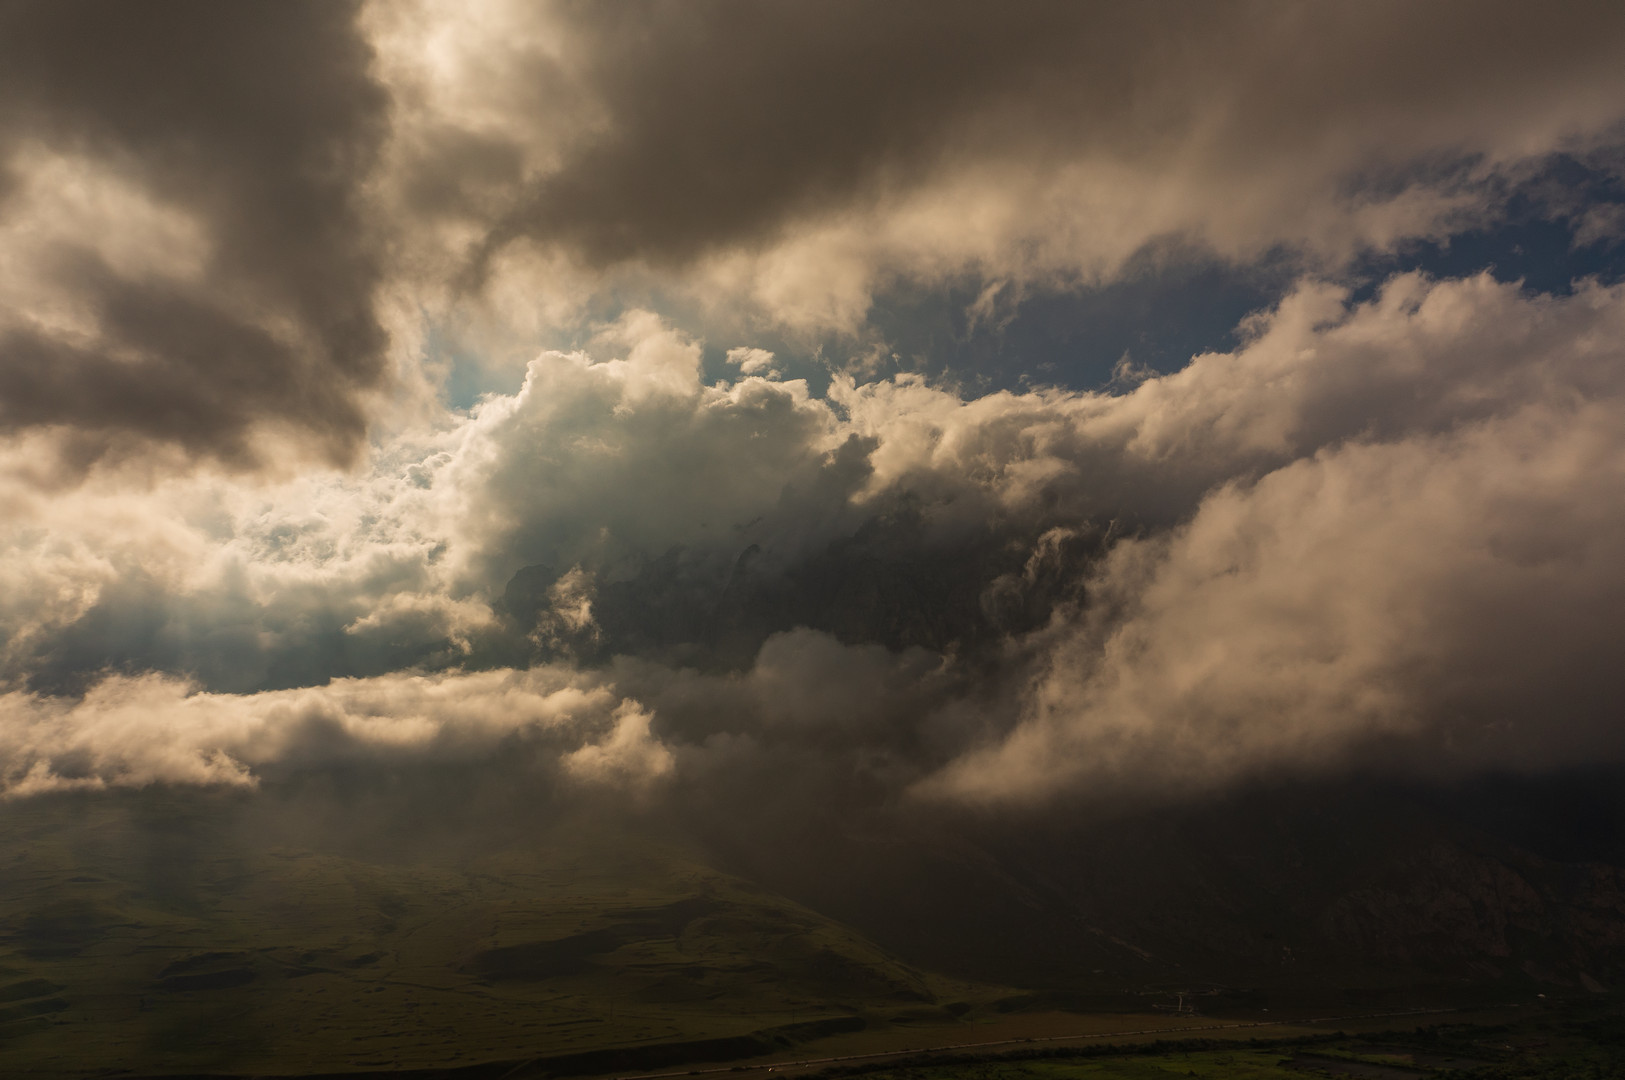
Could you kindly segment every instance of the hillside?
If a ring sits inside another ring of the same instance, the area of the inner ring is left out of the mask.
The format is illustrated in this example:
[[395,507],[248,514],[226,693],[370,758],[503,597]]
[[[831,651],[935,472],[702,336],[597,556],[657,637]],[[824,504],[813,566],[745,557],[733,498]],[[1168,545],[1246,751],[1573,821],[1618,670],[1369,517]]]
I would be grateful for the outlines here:
[[8,1074],[83,1075],[112,1065],[139,1073],[253,1072],[441,1067],[624,1047],[665,1047],[645,1054],[648,1061],[744,1057],[902,1013],[950,1016],[941,1006],[996,997],[997,991],[923,973],[827,918],[642,839],[563,824],[539,827],[528,846],[419,857],[363,857],[319,846],[252,845],[240,799],[155,792],[124,799],[59,799],[13,804],[0,856],[0,1060]]
[[1454,789],[1359,785],[1260,789],[1219,800],[1051,816],[1039,825],[883,812],[806,820],[798,833],[739,814],[727,822],[535,798],[473,809],[417,793],[400,803],[375,790],[291,788],[229,793],[169,789],[57,796],[9,803],[0,863],[0,1062],[12,1073],[79,1077],[117,1063],[123,1075],[298,1074],[503,1066],[562,1076],[745,1060],[820,1042],[874,1048],[978,1041],[993,1032],[1050,1033],[1155,1016],[1183,990],[1206,1016],[1250,1019],[1600,996],[1625,974],[1625,875],[1617,778],[1602,774]]

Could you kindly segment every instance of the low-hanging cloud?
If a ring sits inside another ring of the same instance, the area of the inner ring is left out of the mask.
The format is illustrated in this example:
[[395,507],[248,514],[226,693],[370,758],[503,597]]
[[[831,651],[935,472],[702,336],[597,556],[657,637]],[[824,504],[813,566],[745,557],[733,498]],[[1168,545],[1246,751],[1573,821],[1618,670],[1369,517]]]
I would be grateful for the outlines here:
[[560,733],[539,752],[563,776],[681,794],[796,763],[802,777],[863,777],[864,791],[1000,803],[1091,791],[1200,791],[1271,771],[1348,767],[1542,768],[1615,755],[1612,613],[1619,608],[1625,444],[1625,288],[1583,285],[1567,298],[1531,294],[1484,276],[1444,282],[1403,274],[1365,301],[1312,279],[1242,327],[1242,344],[1116,394],[1049,389],[969,398],[916,377],[833,381],[827,394],[762,375],[706,384],[697,342],[646,312],[607,324],[586,351],[539,356],[518,394],[490,397],[460,421],[401,440],[368,476],[304,478],[258,492],[199,475],[138,496],[92,482],[60,500],[13,489],[4,572],[23,601],[6,605],[6,776],[17,793],[71,783],[242,782],[263,767],[375,747],[481,754],[522,728]]
[[[626,773],[635,778],[658,769],[658,750],[646,746],[647,723],[639,730],[636,704],[621,704],[602,686],[576,672],[538,669],[427,676],[403,674],[331,682],[328,686],[242,695],[210,694],[181,679],[154,674],[106,679],[74,701],[13,692],[0,698],[5,766],[0,791],[15,797],[55,790],[171,783],[253,785],[255,766],[432,755],[438,759],[487,756],[503,741],[568,727],[563,744],[577,754],[575,771],[590,775]],[[586,742],[596,723],[605,729],[603,743]]]
[[925,786],[936,793],[987,799],[1032,799],[1073,787],[1110,791],[1126,783],[1203,793],[1249,775],[1328,769],[1391,756],[1412,767],[1456,775],[1488,767],[1542,768],[1616,756],[1625,745],[1617,720],[1618,643],[1609,629],[1625,596],[1624,456],[1617,403],[1574,408],[1541,403],[1443,435],[1342,446],[1209,495],[1192,521],[1169,536],[1121,543],[1089,583],[1093,609],[1051,629],[1025,700],[1024,722],[994,749],[969,754]]

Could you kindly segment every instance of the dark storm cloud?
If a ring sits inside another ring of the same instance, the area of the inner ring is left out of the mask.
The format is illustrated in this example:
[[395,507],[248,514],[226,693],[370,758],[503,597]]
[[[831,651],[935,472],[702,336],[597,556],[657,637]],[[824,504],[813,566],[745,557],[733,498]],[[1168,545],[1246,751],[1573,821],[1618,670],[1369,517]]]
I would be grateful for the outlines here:
[[[1443,234],[1451,215],[1489,214],[1497,187],[1486,174],[1594,143],[1621,120],[1624,17],[1615,5],[1298,6],[841,3],[717,3],[495,8],[464,22],[389,4],[10,4],[0,8],[0,279],[0,433],[48,432],[70,465],[159,445],[249,469],[298,440],[296,456],[351,461],[371,419],[367,395],[389,379],[379,294],[397,297],[408,321],[434,305],[467,261],[501,279],[498,321],[532,325],[579,308],[602,282],[561,265],[497,266],[520,241],[600,267],[631,261],[667,268],[743,255],[768,261],[666,285],[765,310],[792,325],[852,328],[889,274],[930,280],[967,271],[994,278],[1108,276],[1158,237],[1176,233],[1235,259],[1294,245],[1335,253]],[[478,37],[487,19],[505,29],[495,40]]]
[[78,325],[42,325],[31,310],[14,314],[0,335],[0,429],[66,428],[85,457],[148,440],[246,467],[256,460],[251,434],[262,423],[303,430],[322,458],[350,459],[366,427],[357,395],[383,380],[385,336],[371,306],[381,264],[356,191],[377,153],[387,117],[387,93],[368,75],[372,51],[356,29],[357,3],[86,3],[12,3],[0,8],[0,155],[9,160],[9,193],[0,215],[29,213],[19,204],[30,164],[52,154],[141,193],[148,202],[198,221],[203,251],[196,273],[161,275],[118,269],[100,249],[106,235],[71,236],[35,251],[29,273],[76,313]]
[[1139,167],[1167,165],[1209,177],[1272,173],[1291,165],[1345,197],[1402,187],[1460,156],[1515,154],[1615,117],[1625,17],[1615,4],[1577,4],[1549,10],[1514,4],[1366,5],[1357,6],[1020,3],[992,8],[978,3],[751,3],[719,2],[567,7],[568,54],[604,119],[569,143],[560,166],[540,179],[491,234],[486,253],[522,235],[567,244],[600,265],[630,258],[675,264],[728,246],[770,243],[799,219],[858,208],[946,173],[1002,161],[1040,172],[1081,158]]
[[640,257],[678,261],[708,249],[755,239],[797,213],[840,204],[861,194],[885,172],[900,181],[915,180],[944,149],[955,121],[1004,94],[1031,86],[1078,49],[1082,10],[1070,5],[1016,5],[996,13],[980,5],[840,4],[659,4],[636,7],[573,6],[568,20],[589,60],[588,78],[609,112],[609,129],[545,179],[499,228],[494,240],[525,234],[564,239],[598,262]]

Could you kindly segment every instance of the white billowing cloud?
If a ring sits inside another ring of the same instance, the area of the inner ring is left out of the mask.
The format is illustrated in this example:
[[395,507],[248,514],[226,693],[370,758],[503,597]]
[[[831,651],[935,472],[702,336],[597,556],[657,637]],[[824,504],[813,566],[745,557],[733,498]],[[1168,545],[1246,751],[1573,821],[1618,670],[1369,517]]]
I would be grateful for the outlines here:
[[[486,580],[504,579],[527,562],[565,567],[586,561],[603,565],[637,552],[659,554],[675,545],[726,548],[734,555],[752,540],[752,524],[773,513],[797,483],[813,489],[829,455],[844,438],[828,402],[812,397],[804,380],[777,382],[750,375],[729,386],[705,386],[700,379],[700,345],[646,312],[633,312],[602,332],[595,345],[615,358],[600,361],[585,353],[549,353],[531,363],[519,394],[487,402],[472,420],[463,449],[445,469],[444,480],[462,499],[456,526],[471,559],[479,559]],[[789,506],[790,516],[812,508]]]
[[[588,694],[592,731],[558,751],[581,776],[678,777],[718,736],[874,763],[901,784],[946,764],[925,789],[989,801],[1109,784],[1213,785],[1262,769],[1332,765],[1377,745],[1421,747],[1465,766],[1567,760],[1615,746],[1600,717],[1622,579],[1625,288],[1583,285],[1570,297],[1533,296],[1484,276],[1443,283],[1408,274],[1356,305],[1341,288],[1309,282],[1244,326],[1243,343],[1116,395],[1047,389],[969,399],[912,375],[868,382],[839,376],[821,399],[799,381],[702,382],[699,343],[645,312],[606,325],[587,351],[538,356],[519,391],[378,449],[369,473],[248,486],[203,474],[131,485],[128,472],[96,472],[75,492],[49,499],[26,481],[7,486],[0,599],[9,718],[0,760],[15,791],[82,783],[241,782],[266,763],[358,745],[448,748],[471,731],[513,731],[556,693]],[[597,635],[600,590],[678,548],[726,574],[749,544],[782,572],[907,492],[927,548],[1002,520],[1034,542],[1030,572],[999,584],[1017,591],[1055,569],[1065,539],[1087,526],[1111,545],[1083,582],[1083,607],[1062,609],[1048,628],[1009,643],[1004,675],[992,681],[922,649],[898,655],[782,625],[743,675],[697,675],[648,656],[594,674],[561,667],[457,673],[503,634]],[[537,562],[553,567],[539,624],[507,629],[493,608],[516,569]],[[93,685],[81,700],[28,693],[28,680],[66,669]],[[105,666],[193,673],[202,685],[166,675],[94,677]],[[329,717],[341,740],[313,739],[313,717]]]
[[[736,556],[748,543],[778,535],[788,543],[813,543],[839,526],[845,491],[822,482],[829,455],[844,437],[833,411],[800,381],[774,382],[750,375],[726,388],[703,385],[697,344],[648,313],[634,312],[604,329],[589,353],[547,353],[533,361],[517,394],[491,397],[465,417],[395,435],[358,474],[312,474],[277,483],[245,484],[208,472],[151,477],[124,466],[101,466],[74,490],[47,496],[33,480],[27,444],[0,455],[0,497],[9,511],[0,522],[0,679],[15,681],[51,665],[157,667],[196,673],[214,688],[254,688],[265,680],[318,681],[331,675],[458,663],[501,623],[491,607],[516,569],[530,563],[604,568],[683,544]],[[571,634],[590,630],[592,581],[585,571],[557,585],[554,615]],[[91,615],[122,625],[73,651],[64,644]],[[335,667],[334,635],[349,666]]]
[[[771,637],[752,671],[714,676],[625,659],[610,671],[584,671],[561,664],[474,672],[398,673],[334,681],[321,686],[243,694],[207,693],[185,678],[156,673],[105,677],[78,699],[13,691],[0,694],[0,799],[78,788],[141,787],[156,783],[255,786],[266,766],[511,760],[516,739],[538,744],[540,768],[553,761],[567,775],[585,782],[638,789],[678,771],[670,736],[655,732],[656,711],[625,693],[628,687],[653,698],[678,726],[700,719],[705,729],[688,732],[701,744],[722,729],[779,733],[807,748],[847,744],[868,725],[883,742],[903,733],[894,721],[943,699],[943,661],[917,649],[895,658],[878,646],[845,647],[828,635],[802,630]],[[703,748],[690,760],[705,768]]]
[[[1625,368],[1618,290],[1585,290],[1568,302],[1528,298],[1482,281],[1429,286],[1402,281],[1367,311],[1328,327],[1308,319],[1278,323],[1237,357],[1205,358],[1151,389],[1177,417],[1178,443],[1145,438],[1165,430],[1160,409],[1139,426],[1141,446],[1180,448],[1199,432],[1207,454],[1230,452],[1232,462],[1296,451],[1291,462],[1224,484],[1204,497],[1192,520],[1171,532],[1118,544],[1089,580],[1090,607],[1044,631],[1020,726],[996,744],[971,752],[921,787],[930,793],[981,800],[1029,800],[1070,788],[1104,790],[1143,785],[1199,791],[1263,771],[1323,768],[1382,753],[1444,771],[1578,763],[1625,750],[1612,681],[1622,657],[1614,626],[1625,592]],[[1230,370],[1229,397],[1202,370],[1219,363]],[[1366,409],[1347,416],[1327,412],[1331,402]]]
[[1619,659],[1609,627],[1625,594],[1625,449],[1618,407],[1571,411],[1534,407],[1505,420],[1479,422],[1454,435],[1378,445],[1359,443],[1292,464],[1247,487],[1228,487],[1204,500],[1196,518],[1169,538],[1122,543],[1091,584],[1097,608],[1053,632],[1020,727],[1002,744],[959,761],[929,787],[974,798],[1035,798],[1069,786],[1164,785],[1199,791],[1260,771],[1334,765],[1380,741],[1415,740],[1445,769],[1572,763],[1620,751],[1625,735],[1597,699]]
[[727,350],[726,361],[730,364],[737,366],[742,374],[747,375],[761,374],[772,370],[772,366],[775,356],[773,352],[758,348],[741,347]]
[[[256,782],[254,768],[268,763],[400,755],[470,756],[488,754],[504,737],[551,730],[590,735],[597,724],[616,723],[610,744],[615,755],[627,754],[626,709],[616,711],[617,699],[595,679],[570,670],[539,668],[430,676],[402,673],[366,679],[335,680],[327,686],[239,695],[200,692],[186,680],[158,674],[107,677],[80,699],[43,697],[19,691],[0,694],[0,794],[17,796],[68,787],[141,786],[157,782],[248,785]],[[646,720],[635,751],[652,761],[660,748],[649,739]],[[645,775],[618,770],[628,780]]]
[[974,509],[1019,510],[1043,501],[1075,514],[1160,522],[1188,515],[1207,490],[1238,477],[1253,476],[1353,438],[1381,440],[1438,431],[1496,415],[1532,399],[1610,396],[1623,384],[1617,336],[1625,326],[1619,288],[1582,287],[1572,298],[1528,297],[1488,276],[1438,283],[1415,274],[1393,278],[1373,300],[1351,308],[1344,288],[1307,283],[1285,298],[1276,310],[1247,321],[1244,345],[1232,353],[1200,355],[1179,372],[1144,381],[1124,396],[1044,390],[966,400],[910,374],[862,385],[837,379],[829,393],[848,416],[851,431],[876,439],[868,490],[957,486],[988,500]]
[[[94,666],[127,663],[124,648],[146,649],[134,665],[193,671],[217,687],[251,687],[261,682],[273,656],[312,648],[311,636],[332,632],[351,642],[456,652],[493,617],[487,605],[453,593],[438,565],[446,534],[435,492],[423,485],[424,476],[447,459],[434,436],[379,454],[369,475],[314,474],[277,484],[246,485],[209,473],[147,479],[123,469],[100,470],[73,491],[45,496],[26,478],[0,477],[0,496],[11,510],[0,529],[6,587],[0,603],[0,681],[20,678],[61,652],[63,636],[96,612],[133,626],[86,645],[101,654],[73,661]],[[26,456],[3,461],[26,469]]]
[[578,777],[598,782],[644,783],[670,773],[673,768],[673,756],[670,750],[650,734],[651,715],[636,702],[627,700],[616,709],[613,729],[602,739],[571,751],[562,758],[565,770]]

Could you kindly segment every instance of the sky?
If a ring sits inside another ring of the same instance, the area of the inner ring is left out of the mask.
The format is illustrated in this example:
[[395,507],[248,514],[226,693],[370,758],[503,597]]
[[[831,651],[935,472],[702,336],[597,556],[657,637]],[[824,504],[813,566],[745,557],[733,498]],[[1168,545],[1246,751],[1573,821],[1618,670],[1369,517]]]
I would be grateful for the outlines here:
[[308,770],[436,765],[639,805],[868,803],[1018,813],[1090,799],[1191,797],[1269,776],[1532,774],[1625,758],[1619,703],[1625,580],[1625,7],[1606,3],[851,3],[164,2],[112,5],[59,1],[0,4],[0,798],[169,785],[251,789]]

